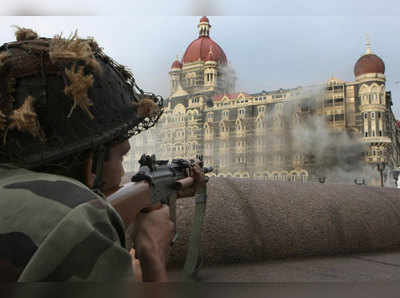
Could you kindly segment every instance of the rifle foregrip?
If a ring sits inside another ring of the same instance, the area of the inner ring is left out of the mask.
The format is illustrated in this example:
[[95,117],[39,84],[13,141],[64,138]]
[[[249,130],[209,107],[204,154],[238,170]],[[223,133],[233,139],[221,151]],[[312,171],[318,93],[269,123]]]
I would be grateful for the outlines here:
[[194,182],[194,178],[192,177],[187,177],[176,181],[175,186],[176,190],[179,191],[181,190],[192,186]]

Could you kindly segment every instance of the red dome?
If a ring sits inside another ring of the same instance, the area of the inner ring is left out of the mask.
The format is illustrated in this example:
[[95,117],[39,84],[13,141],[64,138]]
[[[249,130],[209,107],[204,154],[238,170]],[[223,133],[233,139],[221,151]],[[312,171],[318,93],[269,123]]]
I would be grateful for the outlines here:
[[374,54],[367,54],[362,56],[361,56],[356,63],[354,69],[354,73],[355,77],[365,74],[370,73],[379,73],[384,74],[385,70],[385,66],[383,60],[376,55]]
[[227,64],[227,59],[225,54],[221,47],[208,36],[201,36],[195,40],[188,46],[182,59],[183,63],[189,63],[194,62],[199,60],[204,61],[209,60],[209,53],[211,48],[213,60],[222,64]]
[[175,60],[171,66],[171,69],[176,68],[182,68],[182,65],[180,61],[176,60]]
[[206,16],[203,16],[200,20],[200,22],[207,22],[208,24],[209,20]]

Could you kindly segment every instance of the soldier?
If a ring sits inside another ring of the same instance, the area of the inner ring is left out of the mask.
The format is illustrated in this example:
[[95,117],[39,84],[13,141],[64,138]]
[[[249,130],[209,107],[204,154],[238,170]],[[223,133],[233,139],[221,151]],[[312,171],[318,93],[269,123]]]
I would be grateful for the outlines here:
[[[16,33],[17,41],[4,44],[0,50],[0,281],[86,281],[133,280],[132,262],[138,269],[138,263],[125,248],[124,222],[119,214],[104,198],[118,189],[123,174],[122,159],[130,149],[128,139],[143,130],[153,126],[161,115],[162,98],[144,92],[137,86],[131,72],[106,55],[93,39],[79,39],[76,33],[69,37],[40,38],[31,29],[19,28]],[[168,207],[164,207],[141,215],[136,220],[135,245],[141,263],[144,281],[167,281],[165,264],[173,230]],[[197,180],[201,179],[199,172],[195,170]]]

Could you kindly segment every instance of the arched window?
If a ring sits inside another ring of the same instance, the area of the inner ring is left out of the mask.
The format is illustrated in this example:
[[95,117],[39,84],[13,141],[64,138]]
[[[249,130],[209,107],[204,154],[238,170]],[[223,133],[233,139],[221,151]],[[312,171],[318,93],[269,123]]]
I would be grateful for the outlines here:
[[305,183],[307,181],[307,177],[306,173],[302,172],[304,173],[301,173],[301,179],[302,183]]

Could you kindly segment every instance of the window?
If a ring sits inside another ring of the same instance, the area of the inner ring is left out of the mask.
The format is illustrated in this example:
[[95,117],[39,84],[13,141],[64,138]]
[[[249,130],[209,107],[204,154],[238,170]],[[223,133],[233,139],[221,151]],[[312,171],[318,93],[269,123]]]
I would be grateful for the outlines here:
[[244,116],[245,114],[245,109],[240,109],[239,111],[239,115],[240,115]]
[[365,112],[364,115],[364,119],[368,119],[368,112]]
[[302,183],[305,183],[307,180],[307,175],[304,173],[302,173],[301,176]]
[[372,134],[372,136],[375,137],[375,131],[373,129]]
[[335,105],[342,105],[344,100],[343,98],[336,98],[335,101]]
[[365,132],[365,137],[368,137],[368,132]]
[[377,112],[377,117],[380,118],[381,118],[381,112]]
[[367,95],[363,95],[362,98],[363,103],[366,103],[367,99]]
[[379,136],[382,136],[382,130],[379,130]]
[[374,149],[373,152],[372,152],[374,156],[376,155],[376,151]]
[[344,120],[344,114],[336,114],[335,117],[335,121],[339,121]]
[[371,119],[375,119],[375,112],[371,112]]

